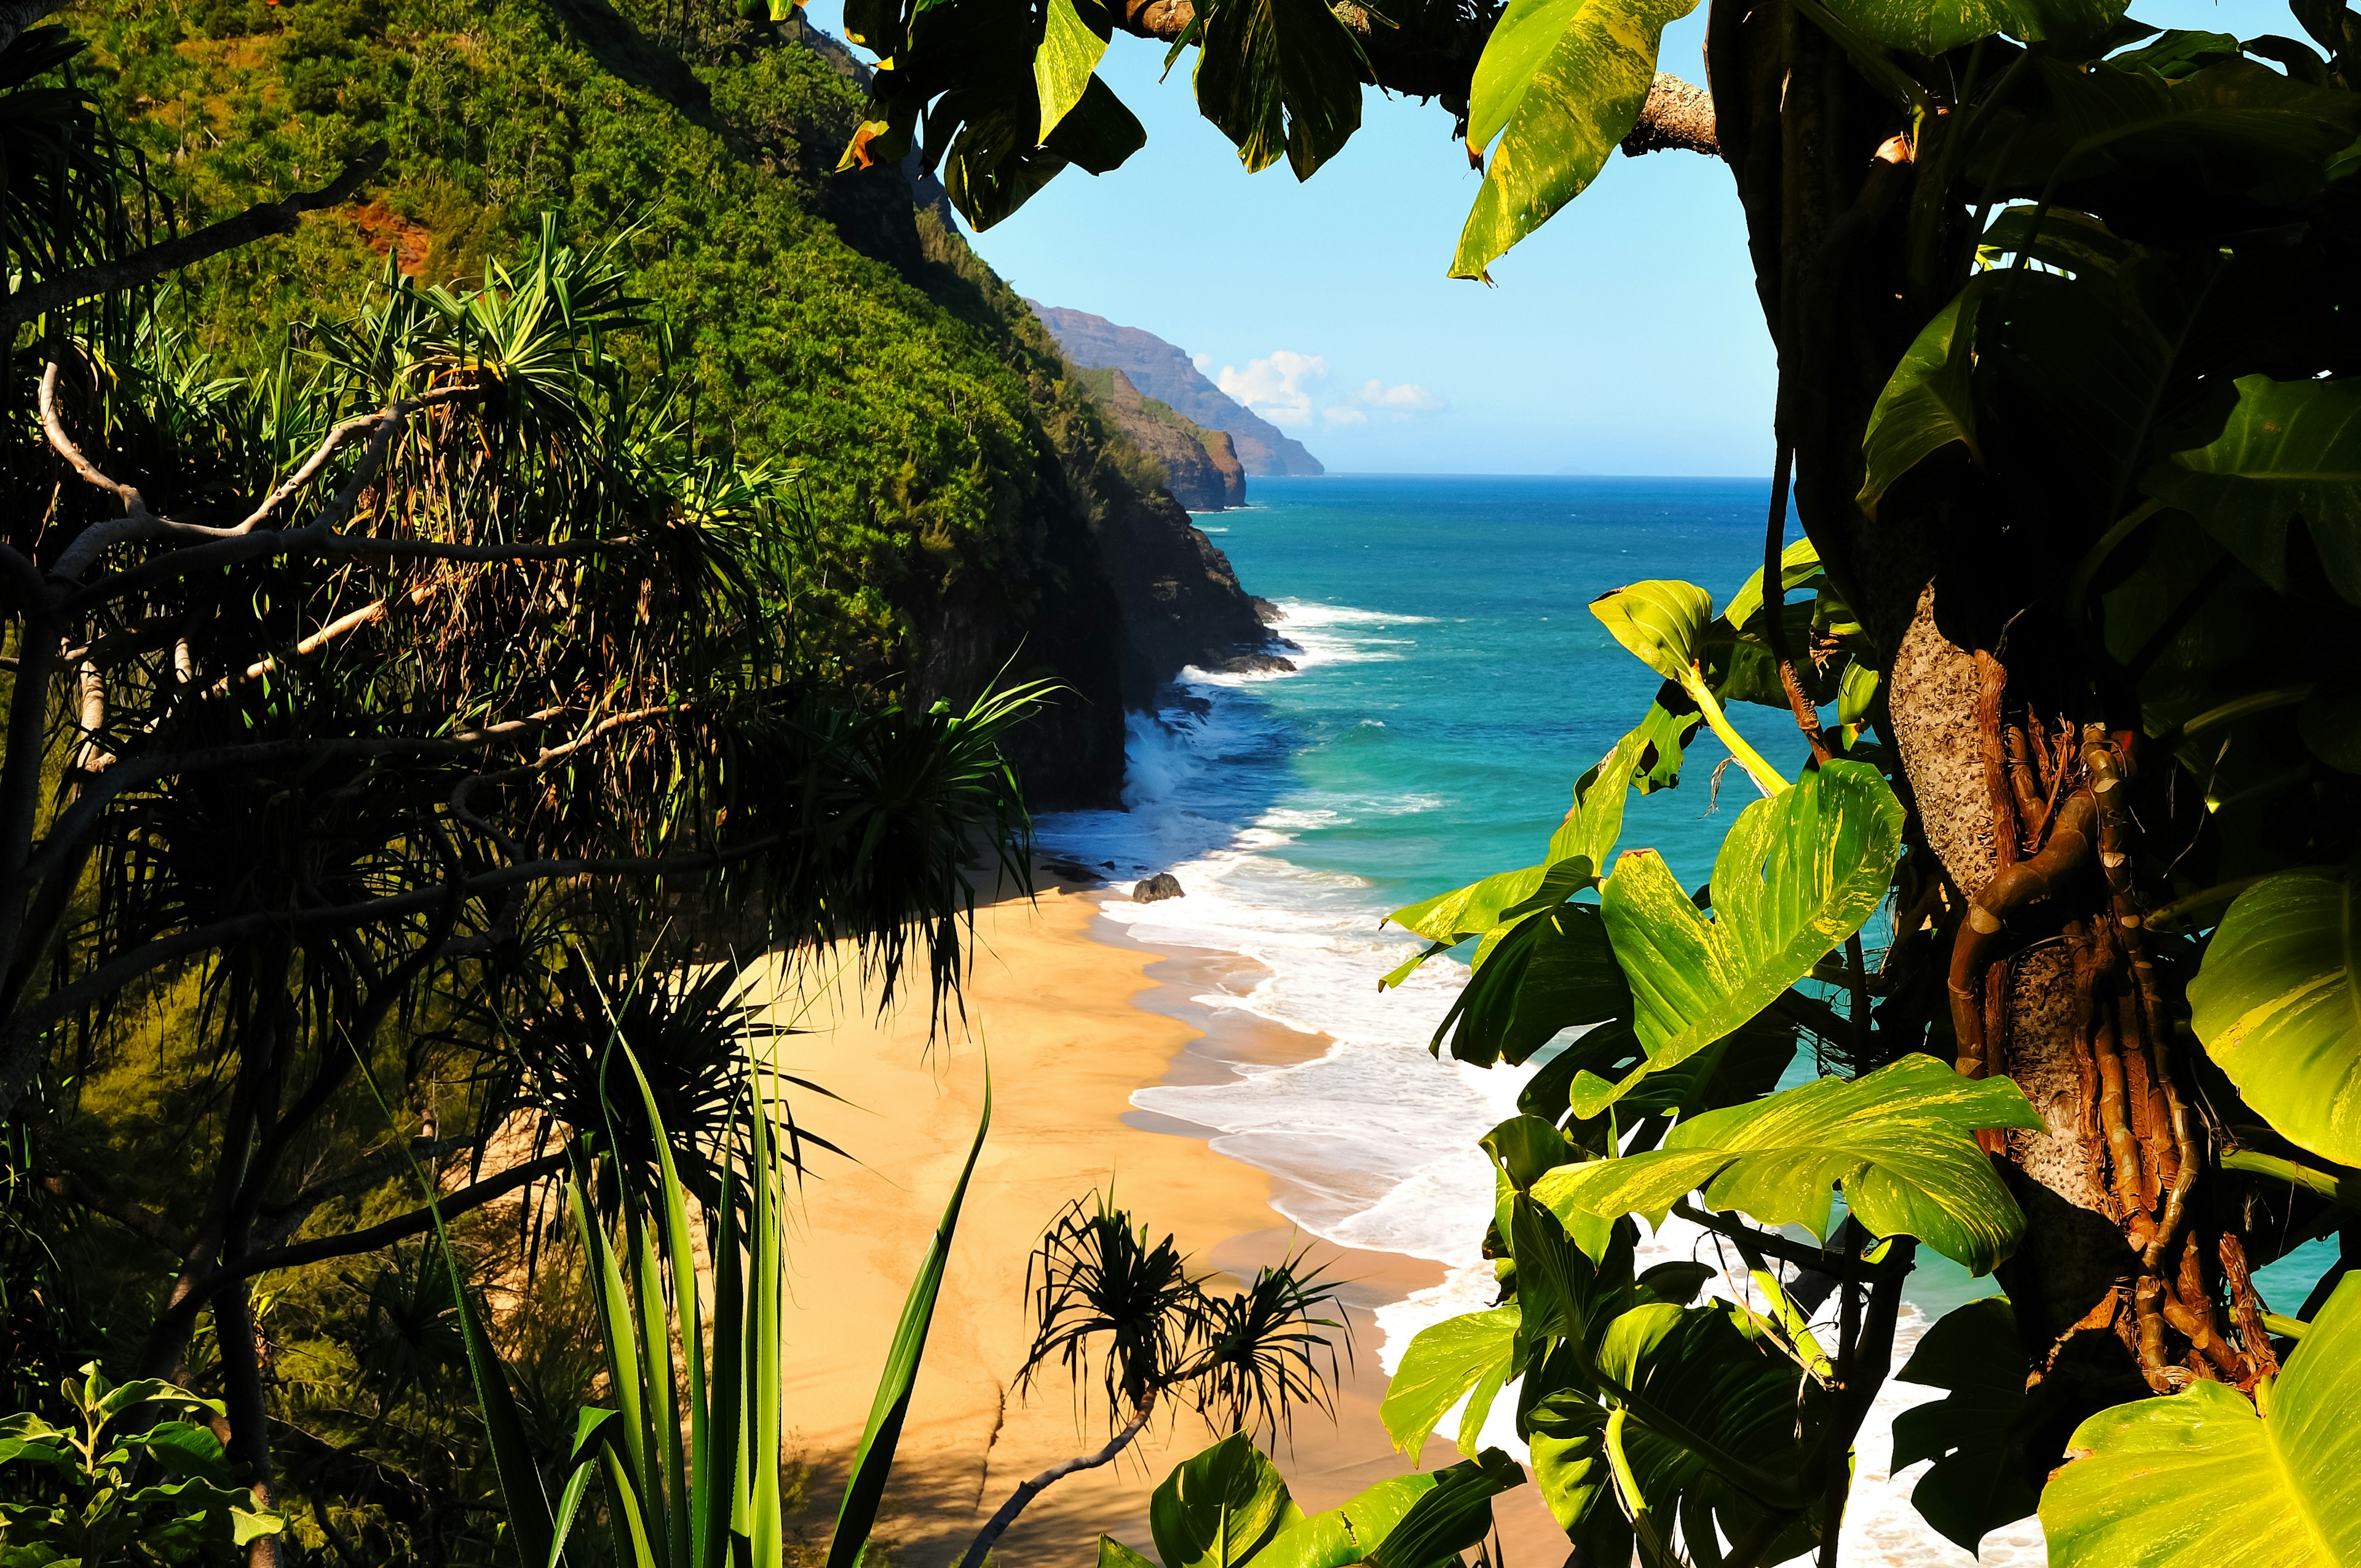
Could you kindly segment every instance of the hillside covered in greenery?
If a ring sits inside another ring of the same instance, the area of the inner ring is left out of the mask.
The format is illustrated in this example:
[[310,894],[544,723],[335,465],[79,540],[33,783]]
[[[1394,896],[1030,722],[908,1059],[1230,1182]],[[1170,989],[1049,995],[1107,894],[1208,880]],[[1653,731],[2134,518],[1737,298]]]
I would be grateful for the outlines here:
[[797,24],[751,23],[711,3],[606,5],[602,0],[144,0],[68,15],[93,47],[78,64],[143,159],[153,192],[183,227],[329,180],[346,159],[383,140],[390,156],[363,201],[186,273],[168,309],[225,372],[302,351],[319,300],[356,298],[394,267],[423,286],[470,279],[533,239],[547,214],[562,240],[612,244],[667,329],[653,345],[624,351],[674,359],[695,406],[687,417],[750,458],[799,468],[826,562],[821,592],[853,681],[919,697],[967,697],[1005,663],[1073,688],[1026,741],[1028,780],[1039,803],[1106,797],[1121,775],[1121,706],[1170,673],[1128,636],[1109,554],[1179,553],[1184,642],[1221,653],[1260,634],[1224,566],[1207,576],[1153,464],[1112,433],[1028,311],[889,170],[831,175],[862,101],[848,61]]

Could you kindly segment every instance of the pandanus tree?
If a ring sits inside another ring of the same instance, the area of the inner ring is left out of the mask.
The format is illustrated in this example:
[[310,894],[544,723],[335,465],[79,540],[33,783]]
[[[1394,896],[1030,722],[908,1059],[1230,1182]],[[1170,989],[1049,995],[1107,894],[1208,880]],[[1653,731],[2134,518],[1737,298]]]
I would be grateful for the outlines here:
[[1208,1289],[1209,1277],[1194,1274],[1170,1234],[1152,1243],[1148,1228],[1103,1194],[1093,1204],[1077,1200],[1057,1216],[1027,1266],[1035,1337],[1016,1381],[1020,1393],[1031,1390],[1053,1362],[1068,1375],[1081,1401],[1095,1381],[1111,1435],[1098,1448],[1066,1459],[1021,1483],[982,1528],[961,1560],[961,1568],[982,1568],[996,1541],[1037,1497],[1062,1478],[1116,1461],[1163,1409],[1189,1403],[1211,1430],[1246,1437],[1288,1430],[1299,1406],[1328,1411],[1339,1339],[1350,1354],[1349,1327],[1335,1312],[1334,1285],[1300,1252],[1257,1269],[1243,1290]]
[[[1267,0],[857,2],[845,27],[886,60],[848,164],[922,155],[978,226],[1002,220],[1069,164],[1113,168],[1143,133],[1093,70],[1117,30],[1194,49],[1194,96],[1253,170],[1280,159],[1307,179],[1350,137],[1367,85],[1439,100],[1485,176],[1449,270],[1473,280],[1580,193],[1613,155],[1686,148],[1728,165],[1779,367],[1763,571],[1746,585],[1629,584],[1592,607],[1620,642],[1665,678],[1656,702],[1593,771],[1538,862],[1400,912],[1436,953],[1473,940],[1469,984],[1435,1043],[1466,1062],[1544,1063],[1488,1147],[1499,1168],[1501,1306],[1422,1334],[1395,1381],[1389,1415],[1407,1447],[1471,1390],[1471,1425],[1510,1377],[1537,1479],[1587,1562],[1836,1560],[1854,1441],[1890,1365],[1901,1291],[1919,1247],[1998,1277],[2009,1299],[1938,1325],[1914,1374],[1954,1391],[1944,1416],[1897,1433],[1898,1455],[1938,1460],[1916,1496],[1929,1521],[1965,1544],[2040,1506],[2055,1563],[2349,1562],[2356,1549],[2334,1407],[2361,1389],[2345,1328],[2357,1236],[2336,1201],[2361,1153],[2350,1103],[2361,1047],[2351,941],[2361,746],[2361,394],[2353,325],[2361,200],[2361,23],[2341,0],[2295,0],[2284,33],[2158,32],[2113,0],[1708,0],[1706,89],[1655,73],[1660,30],[1696,0],[1511,0],[1506,6]],[[1686,891],[1649,851],[1618,851],[1626,791],[1675,784],[1697,729],[1710,726],[1765,797],[1737,815],[1706,887]],[[1676,1212],[1718,1233],[1755,1282],[1744,1300],[1707,1303],[1632,1267],[1636,1224]],[[2264,1301],[2252,1270],[2321,1235],[2342,1254],[2306,1301]],[[1728,721],[1734,701],[1791,711],[1797,735],[1766,756]],[[1776,1088],[1805,1045],[1829,1076]]]
[[[137,1357],[147,1376],[170,1376],[205,1314],[218,1352],[228,1454],[267,1510],[273,1473],[266,1366],[248,1293],[272,1271],[383,1248],[563,1172],[596,1113],[616,1169],[649,1172],[667,1138],[708,1190],[737,1157],[702,1135],[751,1113],[729,1054],[659,1064],[653,1078],[678,1101],[653,1118],[584,1052],[571,967],[587,952],[616,998],[671,932],[664,961],[849,945],[888,999],[917,974],[939,1008],[959,986],[978,849],[1021,874],[1022,802],[999,740],[1027,706],[1023,692],[921,712],[836,684],[801,621],[792,485],[695,429],[650,314],[607,251],[576,251],[548,229],[522,261],[470,287],[423,289],[393,269],[358,308],[324,317],[261,379],[220,379],[164,325],[145,284],[351,197],[382,153],[359,159],[327,187],[181,234],[145,210],[88,103],[57,73],[75,46],[55,27],[20,33],[22,6],[0,21],[12,291],[0,372],[8,521],[1,524],[0,1120],[30,1109],[148,1006],[180,1006],[171,1067],[188,1076],[200,1189],[110,1164],[54,1126],[34,1138],[42,1185],[164,1255],[170,1280]],[[633,1027],[746,1044],[730,987],[664,983],[642,994]],[[436,1076],[475,1079],[475,1133],[388,1124],[370,1094]],[[415,1155],[438,1163],[442,1194],[358,1230],[317,1222],[335,1204],[401,1178]],[[523,1157],[494,1158],[494,1132],[559,1124]]]

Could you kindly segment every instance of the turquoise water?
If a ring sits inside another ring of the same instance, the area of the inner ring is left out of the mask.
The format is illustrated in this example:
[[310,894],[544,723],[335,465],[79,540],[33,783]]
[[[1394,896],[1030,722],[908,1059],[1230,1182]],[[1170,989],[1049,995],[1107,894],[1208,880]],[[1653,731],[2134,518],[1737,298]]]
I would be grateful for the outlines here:
[[[1325,665],[1256,689],[1292,744],[1258,785],[1299,810],[1393,794],[1438,803],[1430,810],[1389,817],[1353,816],[1303,829],[1290,850],[1299,864],[1363,876],[1382,898],[1400,904],[1496,870],[1533,863],[1569,802],[1571,784],[1643,714],[1662,679],[1613,641],[1586,606],[1601,592],[1646,576],[1686,576],[1724,599],[1760,565],[1768,483],[1757,480],[1347,477],[1253,480],[1251,510],[1202,517],[1251,591],[1268,598],[1420,618],[1356,628],[1363,651],[1402,655]],[[1723,811],[1709,812],[1711,767],[1727,754],[1703,733],[1682,787],[1631,801],[1624,844],[1659,848],[1686,883],[1705,881],[1722,830],[1754,791],[1734,772],[1724,779]],[[1788,717],[1760,707],[1737,716],[1739,728],[1776,761],[1799,749]]]
[[[1137,1091],[1134,1104],[1202,1127],[1216,1148],[1277,1174],[1274,1204],[1306,1230],[1342,1245],[1389,1250],[1445,1264],[1445,1283],[1378,1310],[1386,1370],[1421,1326],[1490,1304],[1494,1276],[1477,1248],[1492,1206],[1492,1172],[1475,1142],[1513,1109],[1527,1071],[1437,1061],[1426,1047],[1465,971],[1441,960],[1390,994],[1374,983],[1418,944],[1378,922],[1387,910],[1490,872],[1537,862],[1579,776],[1640,718],[1660,683],[1587,611],[1593,597],[1643,576],[1684,576],[1725,600],[1760,562],[1767,483],[1753,480],[1333,477],[1252,480],[1250,509],[1199,517],[1249,588],[1286,612],[1277,630],[1300,644],[1296,674],[1247,677],[1186,672],[1156,715],[1134,718],[1126,810],[1044,818],[1046,843],[1106,868],[1113,881],[1171,870],[1187,896],[1148,905],[1111,899],[1103,913],[1150,945],[1229,952],[1254,967],[1197,999],[1327,1037],[1312,1060]],[[1927,1530],[1907,1499],[1916,1471],[1888,1478],[1891,1415],[1936,1391],[1892,1381],[1864,1428],[1844,1560],[1896,1568],[1965,1568],[1975,1561]],[[1679,788],[1630,800],[1622,846],[1656,848],[1687,885],[1707,881],[1721,836],[1756,791],[1734,766],[1713,785],[1723,749],[1701,730]],[[1923,1251],[1896,1349],[1899,1365],[1929,1319],[1994,1287]],[[1785,712],[1746,707],[1733,716],[1752,743],[1792,774],[1804,751]],[[1984,1568],[2033,1568],[2046,1554],[2029,1520],[1986,1539]],[[1710,1237],[1675,1219],[1643,1244],[1642,1259],[1717,1255]],[[2322,1263],[2317,1248],[2259,1277],[2274,1303],[2298,1303]],[[1511,1430],[1488,1428],[1485,1440],[1518,1448]],[[1805,1051],[1788,1081],[1815,1075]]]
[[[1660,679],[1612,640],[1586,607],[1600,593],[1646,576],[1684,576],[1725,601],[1760,563],[1767,484],[1753,480],[1550,477],[1332,477],[1252,481],[1250,509],[1199,517],[1250,590],[1279,604],[1301,670],[1269,679],[1187,673],[1159,716],[1133,722],[1128,811],[1049,818],[1046,839],[1126,876],[1173,870],[1189,896],[1152,906],[1112,902],[1105,913],[1150,943],[1231,951],[1261,967],[1251,987],[1202,997],[1332,1039],[1318,1059],[1276,1070],[1242,1069],[1233,1081],[1148,1088],[1134,1102],[1204,1127],[1217,1147],[1284,1177],[1278,1206],[1307,1229],[1341,1245],[1389,1249],[1449,1265],[1449,1285],[1387,1316],[1389,1346],[1435,1318],[1486,1304],[1490,1272],[1475,1252],[1491,1207],[1491,1172],[1474,1143],[1513,1108],[1526,1072],[1435,1061],[1426,1044],[1465,971],[1440,961],[1398,992],[1379,995],[1374,981],[1416,945],[1378,923],[1387,910],[1497,871],[1537,862],[1574,783],[1642,715]],[[1709,732],[1699,731],[1679,788],[1629,799],[1622,847],[1654,847],[1686,885],[1707,881],[1719,839],[1755,790],[1734,766]],[[1995,1287],[1923,1250],[1906,1296],[1928,1320]],[[1731,716],[1752,744],[1791,774],[1805,753],[1786,712],[1742,706]],[[2323,1243],[2258,1273],[2267,1299],[2291,1310],[2331,1258]],[[1675,1223],[1649,1245],[1667,1255],[1710,1255],[1710,1244]],[[1805,1050],[1786,1081],[1808,1080],[1818,1066]],[[1899,1496],[1884,1499],[1901,1526],[1913,1524]]]

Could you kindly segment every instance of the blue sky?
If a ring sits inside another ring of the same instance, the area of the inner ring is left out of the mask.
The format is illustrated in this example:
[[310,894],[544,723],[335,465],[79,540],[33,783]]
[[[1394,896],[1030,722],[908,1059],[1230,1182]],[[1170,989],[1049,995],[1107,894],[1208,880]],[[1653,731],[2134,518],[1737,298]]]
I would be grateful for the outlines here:
[[[1444,277],[1462,219],[1479,184],[1439,106],[1365,93],[1362,127],[1342,154],[1300,185],[1283,164],[1248,177],[1225,138],[1196,114],[1187,78],[1193,52],[1159,83],[1163,47],[1118,36],[1101,71],[1148,129],[1148,144],[1117,171],[1096,178],[1071,170],[973,244],[998,272],[1027,296],[1147,329],[1191,351],[1217,379],[1224,370],[1335,472],[1735,475],[1767,472],[1774,366],[1744,256],[1743,226],[1729,173],[1719,161],[1679,152],[1612,159],[1588,192],[1493,267],[1494,288]],[[2280,0],[2135,0],[2133,14],[2156,25],[2298,34]],[[1661,68],[1702,82],[1703,7],[1665,32]],[[835,31],[838,0],[816,0],[812,19]]]

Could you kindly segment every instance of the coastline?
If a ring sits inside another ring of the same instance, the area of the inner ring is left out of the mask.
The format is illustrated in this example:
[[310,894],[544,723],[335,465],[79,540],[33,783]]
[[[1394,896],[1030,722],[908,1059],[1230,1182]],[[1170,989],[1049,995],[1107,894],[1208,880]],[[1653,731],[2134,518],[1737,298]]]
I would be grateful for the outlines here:
[[[930,1042],[922,1004],[878,1023],[852,983],[812,987],[773,1011],[805,1032],[778,1040],[777,1063],[843,1100],[797,1091],[791,1101],[797,1125],[840,1146],[862,1164],[819,1153],[791,1229],[786,1409],[791,1447],[807,1471],[800,1529],[824,1541],[908,1284],[962,1162],[982,1106],[984,1048],[992,1054],[994,1124],[969,1191],[878,1530],[899,1568],[946,1568],[1020,1480],[1104,1440],[1103,1405],[1078,1411],[1066,1374],[1053,1365],[1027,1398],[1009,1387],[1028,1343],[1026,1278],[1030,1250],[1062,1203],[1107,1187],[1159,1236],[1170,1230],[1198,1266],[1237,1277],[1311,1242],[1311,1259],[1340,1279],[1356,1344],[1334,1387],[1336,1420],[1307,1409],[1275,1446],[1296,1500],[1312,1511],[1409,1465],[1391,1451],[1377,1414],[1384,1386],[1374,1310],[1441,1278],[1441,1266],[1392,1254],[1351,1251],[1305,1237],[1271,1206],[1277,1178],[1210,1147],[1205,1129],[1132,1107],[1133,1091],[1164,1082],[1216,1081],[1233,1060],[1292,1061],[1318,1055],[1325,1040],[1193,1000],[1225,975],[1246,976],[1255,966],[1224,954],[1177,954],[1139,943],[1098,913],[1103,894],[1043,877],[1038,901],[1009,900],[982,908],[966,1013]],[[1148,1497],[1173,1465],[1212,1441],[1200,1420],[1159,1420],[1115,1464],[1066,1477],[1035,1501],[995,1550],[1006,1568],[1093,1562],[1100,1531],[1148,1551]],[[1555,1561],[1564,1541],[1529,1486],[1500,1499],[1504,1544],[1517,1561]],[[1431,1468],[1457,1457],[1439,1439],[1420,1457]]]

